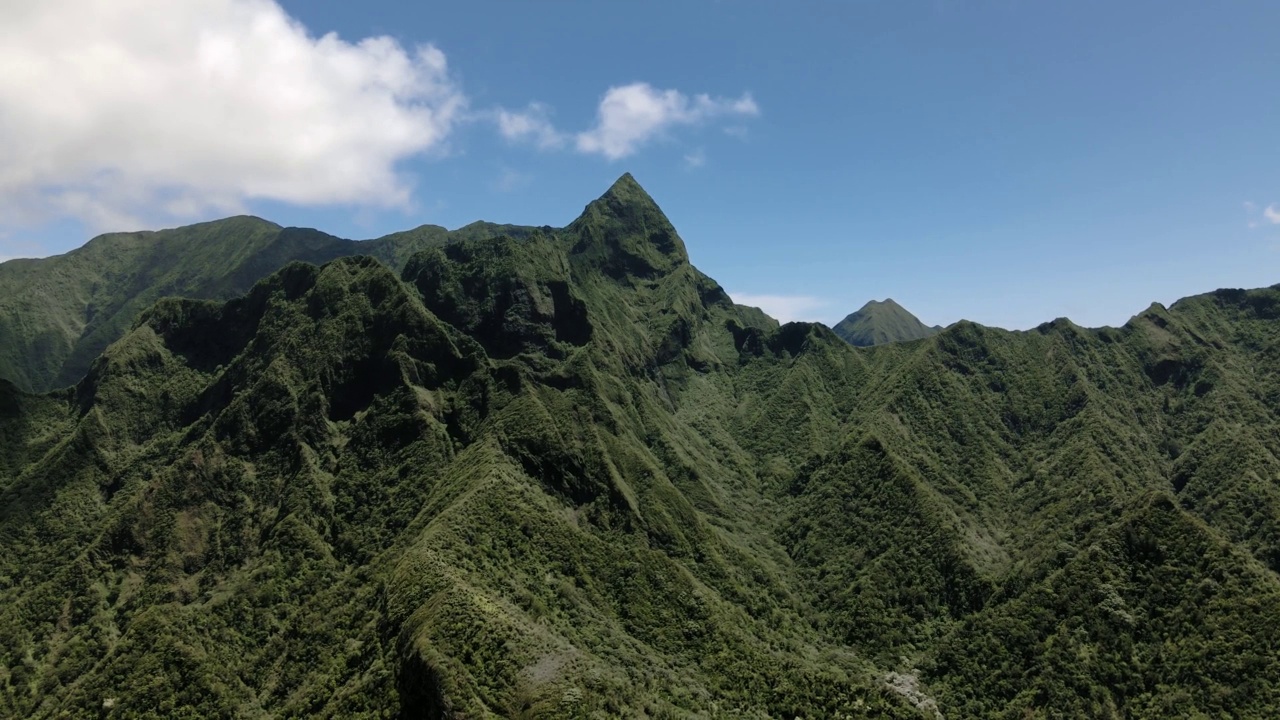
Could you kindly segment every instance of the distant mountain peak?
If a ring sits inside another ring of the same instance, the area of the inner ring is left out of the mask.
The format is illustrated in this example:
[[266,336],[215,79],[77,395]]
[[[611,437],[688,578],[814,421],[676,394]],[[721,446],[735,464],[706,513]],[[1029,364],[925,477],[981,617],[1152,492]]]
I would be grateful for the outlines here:
[[865,303],[861,310],[868,310],[874,308],[883,306],[889,308],[905,309],[899,304],[891,298],[887,298],[883,300],[876,300],[872,299]]
[[916,317],[891,298],[882,301],[872,300],[863,305],[859,310],[849,315],[833,328],[836,334],[850,344],[861,347],[924,338],[937,333],[941,328],[926,326]]

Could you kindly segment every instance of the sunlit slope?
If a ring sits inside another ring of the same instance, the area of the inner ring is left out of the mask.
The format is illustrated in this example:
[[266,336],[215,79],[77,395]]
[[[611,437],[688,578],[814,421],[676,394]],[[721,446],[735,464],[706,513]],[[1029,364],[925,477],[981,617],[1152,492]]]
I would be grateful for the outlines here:
[[369,241],[349,241],[311,229],[281,227],[255,217],[242,216],[169,230],[102,235],[66,255],[36,260],[15,260],[0,264],[0,376],[31,392],[68,386],[81,380],[93,359],[126,332],[142,312],[161,297],[172,296],[225,300],[245,293],[258,281],[292,261],[320,264],[336,258],[360,254],[374,256],[399,272],[413,252],[452,241],[504,234],[523,238],[532,228],[478,222],[451,232],[431,225]]
[[1121,329],[1085,330],[1061,320],[1021,334],[961,323],[922,341],[854,349],[823,325],[777,323],[732,303],[721,287],[691,266],[679,235],[636,182],[626,175],[565,229],[437,244],[407,258],[402,275],[368,256],[285,266],[230,302],[168,299],[149,307],[73,389],[35,396],[0,383],[0,715],[468,717],[931,717],[1224,715],[1265,718],[1280,707],[1275,612],[1280,595],[1280,465],[1279,290],[1222,291],[1147,310]]

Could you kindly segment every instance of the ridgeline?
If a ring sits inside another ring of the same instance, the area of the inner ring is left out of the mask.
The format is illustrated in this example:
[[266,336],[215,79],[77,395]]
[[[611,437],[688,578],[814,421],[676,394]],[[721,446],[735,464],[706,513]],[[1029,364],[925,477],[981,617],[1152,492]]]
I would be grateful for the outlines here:
[[[824,325],[777,322],[733,300],[689,262],[682,240],[653,201],[628,174],[565,229],[488,227],[461,238],[425,231],[387,251],[243,218],[142,236],[108,236],[62,258],[0,266],[0,326],[10,382],[0,382],[0,717],[62,717],[1066,717],[1275,716],[1280,710],[1280,345],[1280,288],[1221,291],[1147,309],[1119,329],[1087,330],[1062,320],[1017,333],[961,322],[916,342],[853,348]],[[57,298],[70,287],[104,301],[91,313],[34,301],[36,289]],[[141,249],[89,256],[124,237]]]

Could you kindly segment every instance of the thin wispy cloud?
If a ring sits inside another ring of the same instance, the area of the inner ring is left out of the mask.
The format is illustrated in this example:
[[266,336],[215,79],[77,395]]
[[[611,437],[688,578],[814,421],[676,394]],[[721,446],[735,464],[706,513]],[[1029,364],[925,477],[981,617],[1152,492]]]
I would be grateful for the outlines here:
[[[516,111],[500,108],[490,114],[500,133],[508,141],[529,144],[544,150],[556,149],[570,145],[579,153],[597,155],[611,161],[632,156],[648,143],[671,132],[676,128],[703,125],[717,118],[758,116],[761,109],[749,93],[736,98],[713,97],[707,94],[687,95],[675,89],[660,90],[647,83],[638,82],[607,89],[597,108],[595,124],[585,131],[570,133],[557,129],[550,119],[551,109],[543,103],[532,103],[523,110]],[[686,166],[696,167],[705,163],[705,153],[699,150],[685,156]],[[733,126],[739,129],[731,133],[745,138],[745,127]]]
[[1252,230],[1267,225],[1275,225],[1280,224],[1280,208],[1274,203],[1270,203],[1263,206],[1255,202],[1247,200],[1241,203],[1247,216],[1246,226]]
[[670,128],[682,125],[696,125],[718,116],[757,116],[761,110],[748,93],[736,99],[714,98],[705,94],[689,97],[674,89],[659,90],[645,82],[610,88],[603,97],[598,108],[596,126],[576,136],[576,147],[580,152],[599,154],[612,161],[633,155],[640,147]]
[[695,169],[703,167],[706,163],[706,156],[705,152],[701,147],[689,153],[685,154],[683,158],[686,169]]
[[267,199],[305,205],[340,203],[406,208],[411,202],[411,182],[397,171],[397,163],[413,155],[442,150],[468,102],[451,76],[444,52],[428,44],[407,49],[388,35],[348,42],[331,33],[317,38],[273,0],[135,0],[131,2],[44,0],[0,4],[0,67],[22,71],[0,73],[0,216],[13,225],[70,215],[96,228],[122,229],[214,212],[239,211],[248,200]]
[[534,102],[521,111],[509,111],[501,108],[496,111],[495,118],[500,134],[506,139],[513,142],[529,142],[540,149],[547,150],[563,147],[568,140],[568,136],[557,131],[550,120],[550,110],[545,104]]
[[783,295],[729,292],[729,294],[735,303],[759,308],[772,317],[783,323],[802,320],[815,321],[820,310],[829,305],[829,301],[817,297],[805,295]]

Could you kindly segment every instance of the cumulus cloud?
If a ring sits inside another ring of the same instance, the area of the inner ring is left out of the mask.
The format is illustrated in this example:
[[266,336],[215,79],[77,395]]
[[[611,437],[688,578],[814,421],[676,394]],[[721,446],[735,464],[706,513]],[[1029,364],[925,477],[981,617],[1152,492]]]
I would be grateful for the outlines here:
[[716,98],[703,94],[690,97],[674,89],[658,90],[644,82],[609,88],[599,104],[595,127],[576,135],[576,149],[584,153],[600,154],[611,161],[632,155],[643,144],[673,126],[698,124],[718,116],[754,116],[759,114],[759,107],[748,93],[736,99]]
[[1280,224],[1280,210],[1277,209],[1275,205],[1269,205],[1263,212],[1263,216],[1270,224]]
[[529,142],[541,149],[554,149],[563,146],[567,137],[556,130],[549,118],[550,112],[548,106],[535,102],[529,104],[524,111],[510,111],[499,108],[494,115],[500,134],[508,140],[518,142]]
[[124,229],[161,220],[236,209],[255,197],[300,204],[349,203],[391,207],[409,204],[411,185],[396,169],[397,162],[416,154],[441,150],[467,101],[451,78],[444,53],[430,45],[407,49],[388,36],[349,42],[332,33],[316,38],[272,0],[42,0],[0,3],[0,215],[11,225],[70,214],[98,228]]
[[800,320],[814,321],[816,311],[827,305],[827,301],[812,296],[759,294],[730,292],[730,296],[736,303],[759,308],[772,317],[783,323]]

